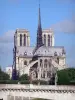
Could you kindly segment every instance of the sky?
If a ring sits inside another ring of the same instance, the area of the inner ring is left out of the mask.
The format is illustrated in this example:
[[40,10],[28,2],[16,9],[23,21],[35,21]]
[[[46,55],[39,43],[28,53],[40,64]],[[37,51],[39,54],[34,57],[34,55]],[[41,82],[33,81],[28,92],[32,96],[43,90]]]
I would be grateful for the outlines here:
[[[31,41],[31,46],[35,46],[36,42],[37,29],[38,23],[38,14],[39,0],[1,0],[0,3],[0,64],[4,70],[7,66],[11,66],[13,63],[13,39],[15,31],[17,28],[21,28],[28,29],[30,33]],[[55,46],[64,46],[64,47],[66,51],[66,64],[70,67],[75,67],[75,0],[40,0],[41,8],[41,19],[42,29],[46,29],[51,28],[53,29],[55,37]]]

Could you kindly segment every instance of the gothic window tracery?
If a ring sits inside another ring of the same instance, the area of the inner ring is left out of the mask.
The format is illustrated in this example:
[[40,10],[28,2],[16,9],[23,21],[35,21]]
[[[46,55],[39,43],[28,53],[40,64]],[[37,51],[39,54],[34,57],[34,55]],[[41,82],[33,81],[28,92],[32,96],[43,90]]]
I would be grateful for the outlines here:
[[20,34],[20,46],[22,46],[22,34]]
[[48,35],[48,46],[50,46],[50,35]]
[[26,34],[24,34],[24,46],[26,46]]
[[46,47],[46,35],[44,35],[44,44]]

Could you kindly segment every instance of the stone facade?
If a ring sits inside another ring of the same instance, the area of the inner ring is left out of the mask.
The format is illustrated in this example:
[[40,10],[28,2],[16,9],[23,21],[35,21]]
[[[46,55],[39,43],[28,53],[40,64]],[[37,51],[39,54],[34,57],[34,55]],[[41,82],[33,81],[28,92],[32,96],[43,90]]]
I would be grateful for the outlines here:
[[22,74],[26,74],[30,75],[32,80],[43,80],[48,81],[54,78],[55,78],[56,75],[56,71],[59,70],[66,68],[66,54],[64,48],[65,47],[60,47],[60,46],[58,47],[54,46],[54,33],[52,29],[51,28],[49,29],[42,30],[41,20],[40,9],[39,7],[39,17],[37,33],[37,42],[35,47],[31,47],[30,44],[30,35],[28,30],[22,29],[18,29],[15,31],[14,40],[13,58],[13,70],[14,68],[21,77]]
[[[44,35],[46,35],[46,45],[42,46],[39,48],[35,51],[35,48],[36,47],[30,47],[30,35],[29,37],[29,32],[23,29],[19,29],[17,30],[16,31],[14,37],[15,42],[14,43],[14,52],[13,52],[15,60],[14,58],[13,63],[14,68],[16,65],[16,69],[20,76],[23,74],[26,74],[31,75],[33,80],[37,80],[38,79],[47,81],[51,79],[49,78],[51,78],[53,74],[56,69],[59,70],[64,69],[66,66],[66,54],[64,50],[64,47],[60,47],[60,46],[58,47],[54,46],[54,34],[52,30],[51,29],[43,30],[42,33],[43,33],[42,36],[43,43],[45,43]],[[26,43],[26,45],[20,45],[20,35],[21,33],[23,37],[22,38],[22,43],[24,43],[25,39],[24,41],[24,36],[25,32],[27,37],[28,36],[29,38],[25,40],[29,42]],[[37,63],[32,66],[31,65],[31,69],[29,66],[35,61],[32,59],[38,60],[38,63]],[[48,37],[50,34],[50,41],[48,41]],[[34,58],[38,55],[37,59]],[[15,47],[16,45],[16,49],[15,51]],[[35,68],[33,67],[36,66]],[[34,50],[35,52],[34,54]],[[48,43],[49,42],[51,43]],[[29,43],[29,44],[27,44],[28,43]],[[51,45],[48,45],[49,44]]]
[[6,67],[6,72],[10,77],[11,79],[12,77],[12,67]]

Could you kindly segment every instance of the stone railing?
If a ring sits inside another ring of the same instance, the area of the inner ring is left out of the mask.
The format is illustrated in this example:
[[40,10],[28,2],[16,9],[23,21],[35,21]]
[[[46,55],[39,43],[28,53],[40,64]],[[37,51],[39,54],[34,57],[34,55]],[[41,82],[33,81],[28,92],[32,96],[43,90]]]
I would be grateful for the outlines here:
[[38,90],[36,89],[43,90],[69,90],[67,91],[71,90],[75,91],[75,86],[71,86],[63,85],[55,85],[57,86],[53,85],[31,85],[33,84],[28,85],[14,84],[1,84],[0,86],[0,90],[3,89],[33,89]]

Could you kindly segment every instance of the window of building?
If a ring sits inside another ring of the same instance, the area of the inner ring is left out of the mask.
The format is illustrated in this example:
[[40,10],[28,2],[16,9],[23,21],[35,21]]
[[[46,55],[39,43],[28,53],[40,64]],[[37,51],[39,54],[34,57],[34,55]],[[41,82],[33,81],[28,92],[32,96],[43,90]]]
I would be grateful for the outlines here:
[[47,59],[45,59],[44,64],[44,65],[47,69]]
[[47,76],[49,79],[51,75],[49,71],[47,71]]
[[44,44],[46,47],[46,35],[44,35]]
[[43,73],[43,78],[45,78],[45,70]]
[[48,35],[48,46],[50,46],[50,35]]
[[24,46],[26,46],[26,34],[24,34]]
[[42,66],[42,59],[40,59],[40,66]]
[[20,46],[22,46],[22,34],[20,34]]
[[24,61],[24,65],[27,65],[27,61]]
[[49,62],[49,67],[51,67],[51,62]]
[[24,55],[27,56],[27,52],[25,51]]
[[59,57],[57,57],[57,62],[59,65]]
[[56,53],[55,51],[54,56],[57,56],[57,52]]

